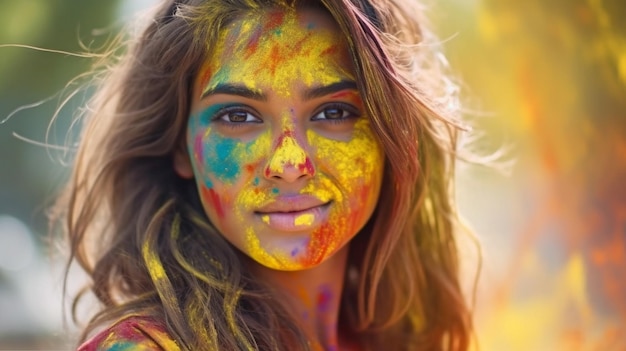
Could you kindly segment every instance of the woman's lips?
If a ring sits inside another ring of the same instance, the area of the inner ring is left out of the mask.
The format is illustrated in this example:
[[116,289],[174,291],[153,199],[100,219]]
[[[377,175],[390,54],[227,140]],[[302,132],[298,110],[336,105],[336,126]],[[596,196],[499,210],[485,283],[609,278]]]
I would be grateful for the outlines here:
[[328,209],[330,202],[323,202],[315,197],[309,196],[298,195],[296,196],[281,196],[274,201],[255,212],[256,215],[260,217],[261,221],[274,230],[288,232],[297,232],[317,227],[327,220],[328,213]]

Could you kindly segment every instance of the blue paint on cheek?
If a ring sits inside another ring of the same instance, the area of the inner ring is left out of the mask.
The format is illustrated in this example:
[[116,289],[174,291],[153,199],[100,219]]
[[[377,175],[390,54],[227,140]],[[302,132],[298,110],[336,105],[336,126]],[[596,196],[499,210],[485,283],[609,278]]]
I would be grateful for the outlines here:
[[207,163],[212,173],[214,173],[217,178],[223,181],[233,181],[239,174],[239,165],[233,152],[238,142],[229,138],[215,137],[218,139],[213,153],[214,157],[207,156]]
[[253,183],[255,186],[258,186],[260,181],[258,177],[255,177]]
[[[203,161],[206,170],[222,181],[232,181],[236,178],[240,171],[240,167],[233,152],[235,148],[239,143],[236,139],[226,138],[214,132],[210,132],[209,135],[203,135],[202,139]],[[191,117],[198,122],[196,125],[198,129],[190,123],[190,127],[193,134],[201,133],[205,133],[209,124],[216,123],[216,119],[221,113],[219,112],[229,104],[216,104],[209,107],[197,114]],[[206,187],[210,189],[214,186],[211,180],[204,176]],[[195,146],[196,150],[199,147]]]
[[236,159],[237,159],[236,155],[233,155],[234,150],[238,143],[236,140],[219,136],[214,136],[215,141],[212,152],[207,153],[205,160],[211,173],[212,173],[219,179],[226,182],[235,180],[235,178],[240,174],[240,166]]
[[272,188],[272,192],[273,194],[277,194],[279,193],[279,189],[277,188]]

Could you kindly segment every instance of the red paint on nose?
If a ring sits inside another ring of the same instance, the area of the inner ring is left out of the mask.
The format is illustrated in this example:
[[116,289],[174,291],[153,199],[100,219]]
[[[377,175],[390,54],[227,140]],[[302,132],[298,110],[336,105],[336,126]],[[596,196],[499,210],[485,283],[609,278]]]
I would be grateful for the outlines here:
[[[306,155],[304,163],[297,164],[295,165],[291,163],[283,164],[284,167],[292,166],[298,169],[301,173],[306,174],[313,176],[315,173],[314,167],[310,158]],[[293,130],[285,130],[278,138],[274,151],[282,147],[283,147],[284,141],[286,137],[290,137],[296,139]],[[266,177],[270,177],[272,173],[268,165],[264,172]]]
[[315,171],[312,163],[309,157],[306,157],[305,162],[306,163],[300,164],[298,166],[298,170],[299,168],[300,172],[305,173],[311,176],[315,175]]
[[279,136],[277,144],[277,148],[278,148],[282,146],[286,137],[293,137],[293,132],[290,130],[285,130],[283,134]]

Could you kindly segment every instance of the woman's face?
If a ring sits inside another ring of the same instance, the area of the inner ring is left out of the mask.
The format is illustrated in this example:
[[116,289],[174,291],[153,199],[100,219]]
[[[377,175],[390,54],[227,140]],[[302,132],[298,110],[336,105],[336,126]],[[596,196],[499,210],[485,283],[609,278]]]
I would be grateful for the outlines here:
[[176,161],[178,174],[195,178],[204,209],[210,220],[228,241],[260,264],[273,269],[296,270],[314,267],[330,257],[348,243],[369,219],[377,203],[382,179],[383,151],[373,133],[356,86],[353,68],[347,47],[337,26],[327,14],[311,9],[283,9],[248,15],[224,29],[196,81],[191,114],[188,124],[187,143],[191,163]]

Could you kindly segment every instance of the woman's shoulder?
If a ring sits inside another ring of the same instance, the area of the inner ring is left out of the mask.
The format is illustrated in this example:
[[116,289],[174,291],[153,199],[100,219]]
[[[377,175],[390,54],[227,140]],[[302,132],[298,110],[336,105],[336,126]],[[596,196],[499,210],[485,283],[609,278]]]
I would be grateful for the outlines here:
[[77,351],[122,351],[126,350],[141,351],[180,351],[180,348],[171,336],[167,332],[164,324],[160,321],[154,318],[142,316],[130,316],[122,319],[115,323],[110,327],[102,331],[80,346]]

